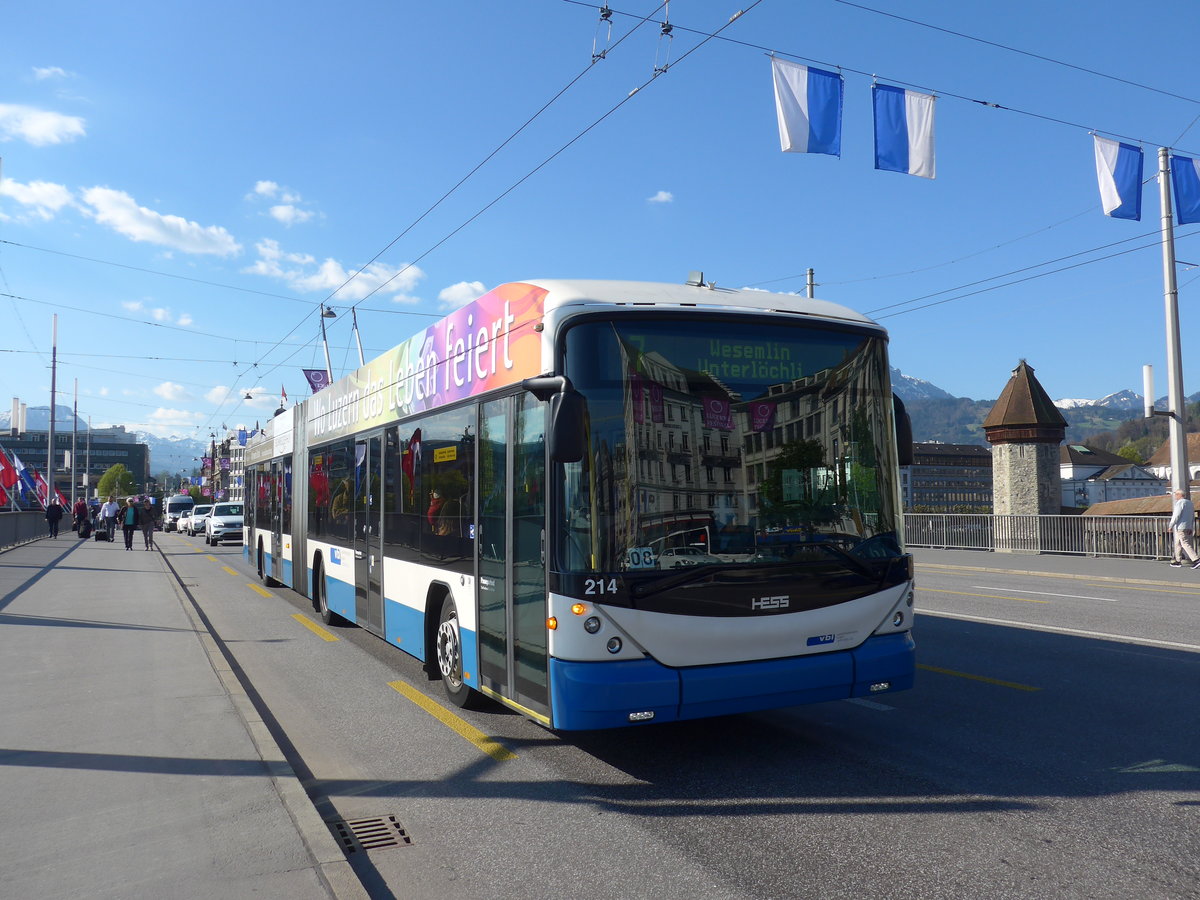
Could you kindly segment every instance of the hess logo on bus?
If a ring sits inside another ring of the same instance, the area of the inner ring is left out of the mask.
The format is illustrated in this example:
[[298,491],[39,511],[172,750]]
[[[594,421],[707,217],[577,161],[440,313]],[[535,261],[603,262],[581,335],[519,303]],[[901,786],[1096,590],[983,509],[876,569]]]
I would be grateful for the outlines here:
[[752,610],[763,610],[784,609],[789,607],[790,601],[790,595],[782,595],[778,596],[768,596],[752,598],[751,605]]

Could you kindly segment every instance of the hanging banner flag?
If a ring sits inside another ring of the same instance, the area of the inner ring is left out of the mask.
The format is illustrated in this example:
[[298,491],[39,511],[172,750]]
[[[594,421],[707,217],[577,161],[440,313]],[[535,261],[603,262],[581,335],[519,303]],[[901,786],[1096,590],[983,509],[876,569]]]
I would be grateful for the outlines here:
[[239,428],[237,435],[238,445],[244,447],[247,445],[248,438],[248,434],[245,428]]
[[893,86],[874,84],[873,89],[874,125],[876,169],[899,172],[934,179],[936,172],[934,137],[934,96]]
[[753,432],[763,432],[771,429],[774,424],[777,406],[774,402],[763,401],[750,404],[751,424]]
[[840,74],[772,58],[772,68],[778,125],[782,151],[787,152],[828,154],[840,157],[840,146],[844,84],[844,80]]
[[309,384],[311,389],[314,394],[331,384],[326,370],[322,369],[301,369]]
[[703,399],[702,414],[702,423],[704,427],[713,428],[720,430],[731,431],[733,426],[731,405],[729,399],[708,397]]
[[1171,160],[1172,185],[1174,190],[1176,210],[1176,223],[1181,225],[1200,222],[1200,159],[1196,159],[1172,155]]
[[1098,180],[1103,212],[1110,217],[1140,221],[1142,192],[1143,150],[1139,147],[1093,135]]
[[15,468],[9,461],[4,451],[0,448],[0,487],[7,489],[13,488],[17,483],[19,479]]

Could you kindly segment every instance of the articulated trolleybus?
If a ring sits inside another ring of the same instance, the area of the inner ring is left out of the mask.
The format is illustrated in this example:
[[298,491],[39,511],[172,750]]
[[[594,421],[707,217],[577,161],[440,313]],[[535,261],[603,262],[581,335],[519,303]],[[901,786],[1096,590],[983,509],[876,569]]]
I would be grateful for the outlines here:
[[308,596],[326,622],[347,621],[369,630],[420,660],[460,707],[488,696],[555,730],[591,729],[688,719],[868,695],[912,687],[914,672],[912,561],[902,545],[896,407],[891,392],[885,330],[852,310],[804,297],[686,284],[550,280],[504,284],[276,417],[247,448],[246,552],[264,580],[281,582]]

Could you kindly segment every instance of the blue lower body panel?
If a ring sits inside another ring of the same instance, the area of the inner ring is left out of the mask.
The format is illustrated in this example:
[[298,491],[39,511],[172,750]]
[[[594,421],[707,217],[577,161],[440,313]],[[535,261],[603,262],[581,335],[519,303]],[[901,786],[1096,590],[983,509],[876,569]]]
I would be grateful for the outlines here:
[[665,722],[769,709],[867,695],[912,688],[915,669],[915,645],[909,633],[873,637],[853,650],[804,657],[677,669],[667,667],[649,659],[625,662],[575,662],[550,659],[552,727],[562,730],[597,729],[625,726],[642,721]]

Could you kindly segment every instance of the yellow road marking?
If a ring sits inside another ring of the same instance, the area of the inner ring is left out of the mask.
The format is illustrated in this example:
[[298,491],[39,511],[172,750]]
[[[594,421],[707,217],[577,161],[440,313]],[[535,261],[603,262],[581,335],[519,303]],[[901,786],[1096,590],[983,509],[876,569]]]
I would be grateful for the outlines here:
[[916,668],[936,673],[972,680],[1023,691],[1030,692],[1041,691],[1038,687],[971,674],[918,663]]
[[216,557],[210,554],[207,557],[208,560],[213,562],[217,562],[217,561]]
[[262,596],[269,598],[273,596],[268,590],[254,583],[249,583],[246,585]]
[[238,576],[240,574],[235,570],[228,566],[223,565],[222,568],[229,574],[234,576]]
[[401,680],[387,683],[392,688],[464,738],[486,754],[498,761],[506,761],[516,759],[517,755],[445,708],[431,700]]
[[935,589],[924,587],[918,587],[919,592],[952,594],[955,595],[979,597],[991,599],[999,599],[1016,600],[1024,602],[1043,603],[1049,603],[1052,601],[1018,597],[955,591]]
[[309,619],[303,614],[297,613],[291,617],[300,623],[327,642],[339,641],[339,638]]

